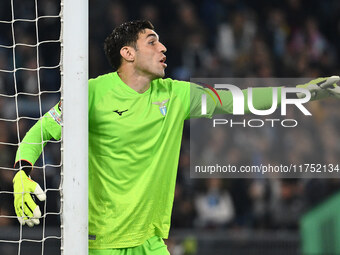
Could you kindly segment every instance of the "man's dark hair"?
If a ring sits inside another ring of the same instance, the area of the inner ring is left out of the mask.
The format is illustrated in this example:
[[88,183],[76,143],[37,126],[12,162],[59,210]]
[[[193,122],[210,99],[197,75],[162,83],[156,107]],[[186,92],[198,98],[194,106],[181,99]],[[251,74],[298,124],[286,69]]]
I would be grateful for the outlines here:
[[142,20],[138,20],[136,21],[132,21],[124,23],[114,29],[110,35],[105,39],[104,45],[104,49],[106,56],[114,70],[116,70],[120,67],[121,63],[121,58],[120,51],[122,47],[127,46],[133,46],[136,50],[136,44],[138,37],[139,33],[146,29],[150,29],[154,30],[154,27],[150,21]]

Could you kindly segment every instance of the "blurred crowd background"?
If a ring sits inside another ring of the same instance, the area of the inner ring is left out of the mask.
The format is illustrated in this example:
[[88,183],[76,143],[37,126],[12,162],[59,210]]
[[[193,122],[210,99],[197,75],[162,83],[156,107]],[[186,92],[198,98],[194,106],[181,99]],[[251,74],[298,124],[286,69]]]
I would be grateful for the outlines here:
[[[240,78],[255,77],[263,78],[278,77],[308,77],[312,78],[340,74],[340,2],[335,0],[278,0],[268,1],[212,0],[182,1],[178,0],[156,1],[140,1],[132,0],[118,1],[90,1],[90,13],[89,70],[90,78],[112,71],[103,53],[103,41],[113,28],[126,21],[137,19],[147,19],[153,23],[162,43],[167,47],[167,63],[166,76],[174,79],[189,80],[193,77],[236,77]],[[290,231],[298,236],[299,220],[303,214],[311,210],[340,190],[340,179],[281,179],[277,178],[227,179],[192,179],[189,174],[190,158],[190,123],[185,124],[172,219],[172,237],[168,243],[173,255],[199,253],[196,241],[175,237],[183,229],[192,233],[202,230],[216,231],[227,230],[231,234],[246,231],[282,231]],[[19,226],[16,219],[1,216],[15,215],[12,203],[12,183],[14,158],[18,143],[40,115],[58,102],[60,95],[60,41],[59,1],[55,0],[38,1],[37,14],[51,18],[42,18],[37,22],[17,21],[13,23],[0,22],[0,226]],[[340,122],[339,104],[335,99],[308,104],[313,117],[307,119],[295,112],[289,112],[291,117],[300,121],[299,128],[285,130],[278,128],[251,129],[247,128],[223,128],[212,134],[211,150],[202,152],[202,157],[222,150],[228,162],[234,165],[257,165],[263,163],[338,163],[337,158],[340,153],[340,137],[338,129]],[[47,210],[59,213],[59,194],[54,190],[60,186],[60,143],[52,142],[46,146],[44,157],[38,160],[33,178],[49,189]],[[34,1],[14,0],[14,19],[36,19]],[[12,21],[11,0],[1,0],[0,5],[0,21]],[[47,216],[47,224],[58,225],[59,219]],[[46,183],[42,178],[44,168],[46,175]]]

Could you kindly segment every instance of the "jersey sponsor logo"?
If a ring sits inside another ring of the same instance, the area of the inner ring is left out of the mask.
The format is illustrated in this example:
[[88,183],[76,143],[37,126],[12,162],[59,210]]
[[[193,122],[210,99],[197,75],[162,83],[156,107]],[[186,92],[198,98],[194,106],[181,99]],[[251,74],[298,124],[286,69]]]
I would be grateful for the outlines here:
[[122,116],[123,113],[128,111],[128,109],[122,111],[116,110],[112,111],[116,113],[120,116]]
[[158,102],[154,102],[151,104],[159,105],[159,109],[162,115],[165,116],[167,112],[167,107],[165,105],[169,100],[170,99],[166,99],[160,102],[156,101]]
[[50,109],[49,113],[56,122],[57,122],[60,126],[62,122],[61,113],[60,115],[54,107]]

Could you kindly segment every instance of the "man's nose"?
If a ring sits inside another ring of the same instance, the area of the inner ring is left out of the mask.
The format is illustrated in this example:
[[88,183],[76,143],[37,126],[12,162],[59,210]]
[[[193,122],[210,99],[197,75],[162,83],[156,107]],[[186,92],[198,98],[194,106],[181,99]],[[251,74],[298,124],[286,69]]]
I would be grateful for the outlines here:
[[167,49],[162,43],[160,43],[161,47],[161,52],[164,53],[168,50]]

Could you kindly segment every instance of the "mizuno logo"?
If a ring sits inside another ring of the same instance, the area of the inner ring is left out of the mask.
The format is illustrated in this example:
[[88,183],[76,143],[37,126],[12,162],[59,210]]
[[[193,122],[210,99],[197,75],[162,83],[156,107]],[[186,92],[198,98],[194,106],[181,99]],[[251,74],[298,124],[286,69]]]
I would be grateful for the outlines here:
[[112,111],[116,113],[120,116],[122,116],[123,113],[128,111],[128,109],[126,110],[121,111],[117,110]]

